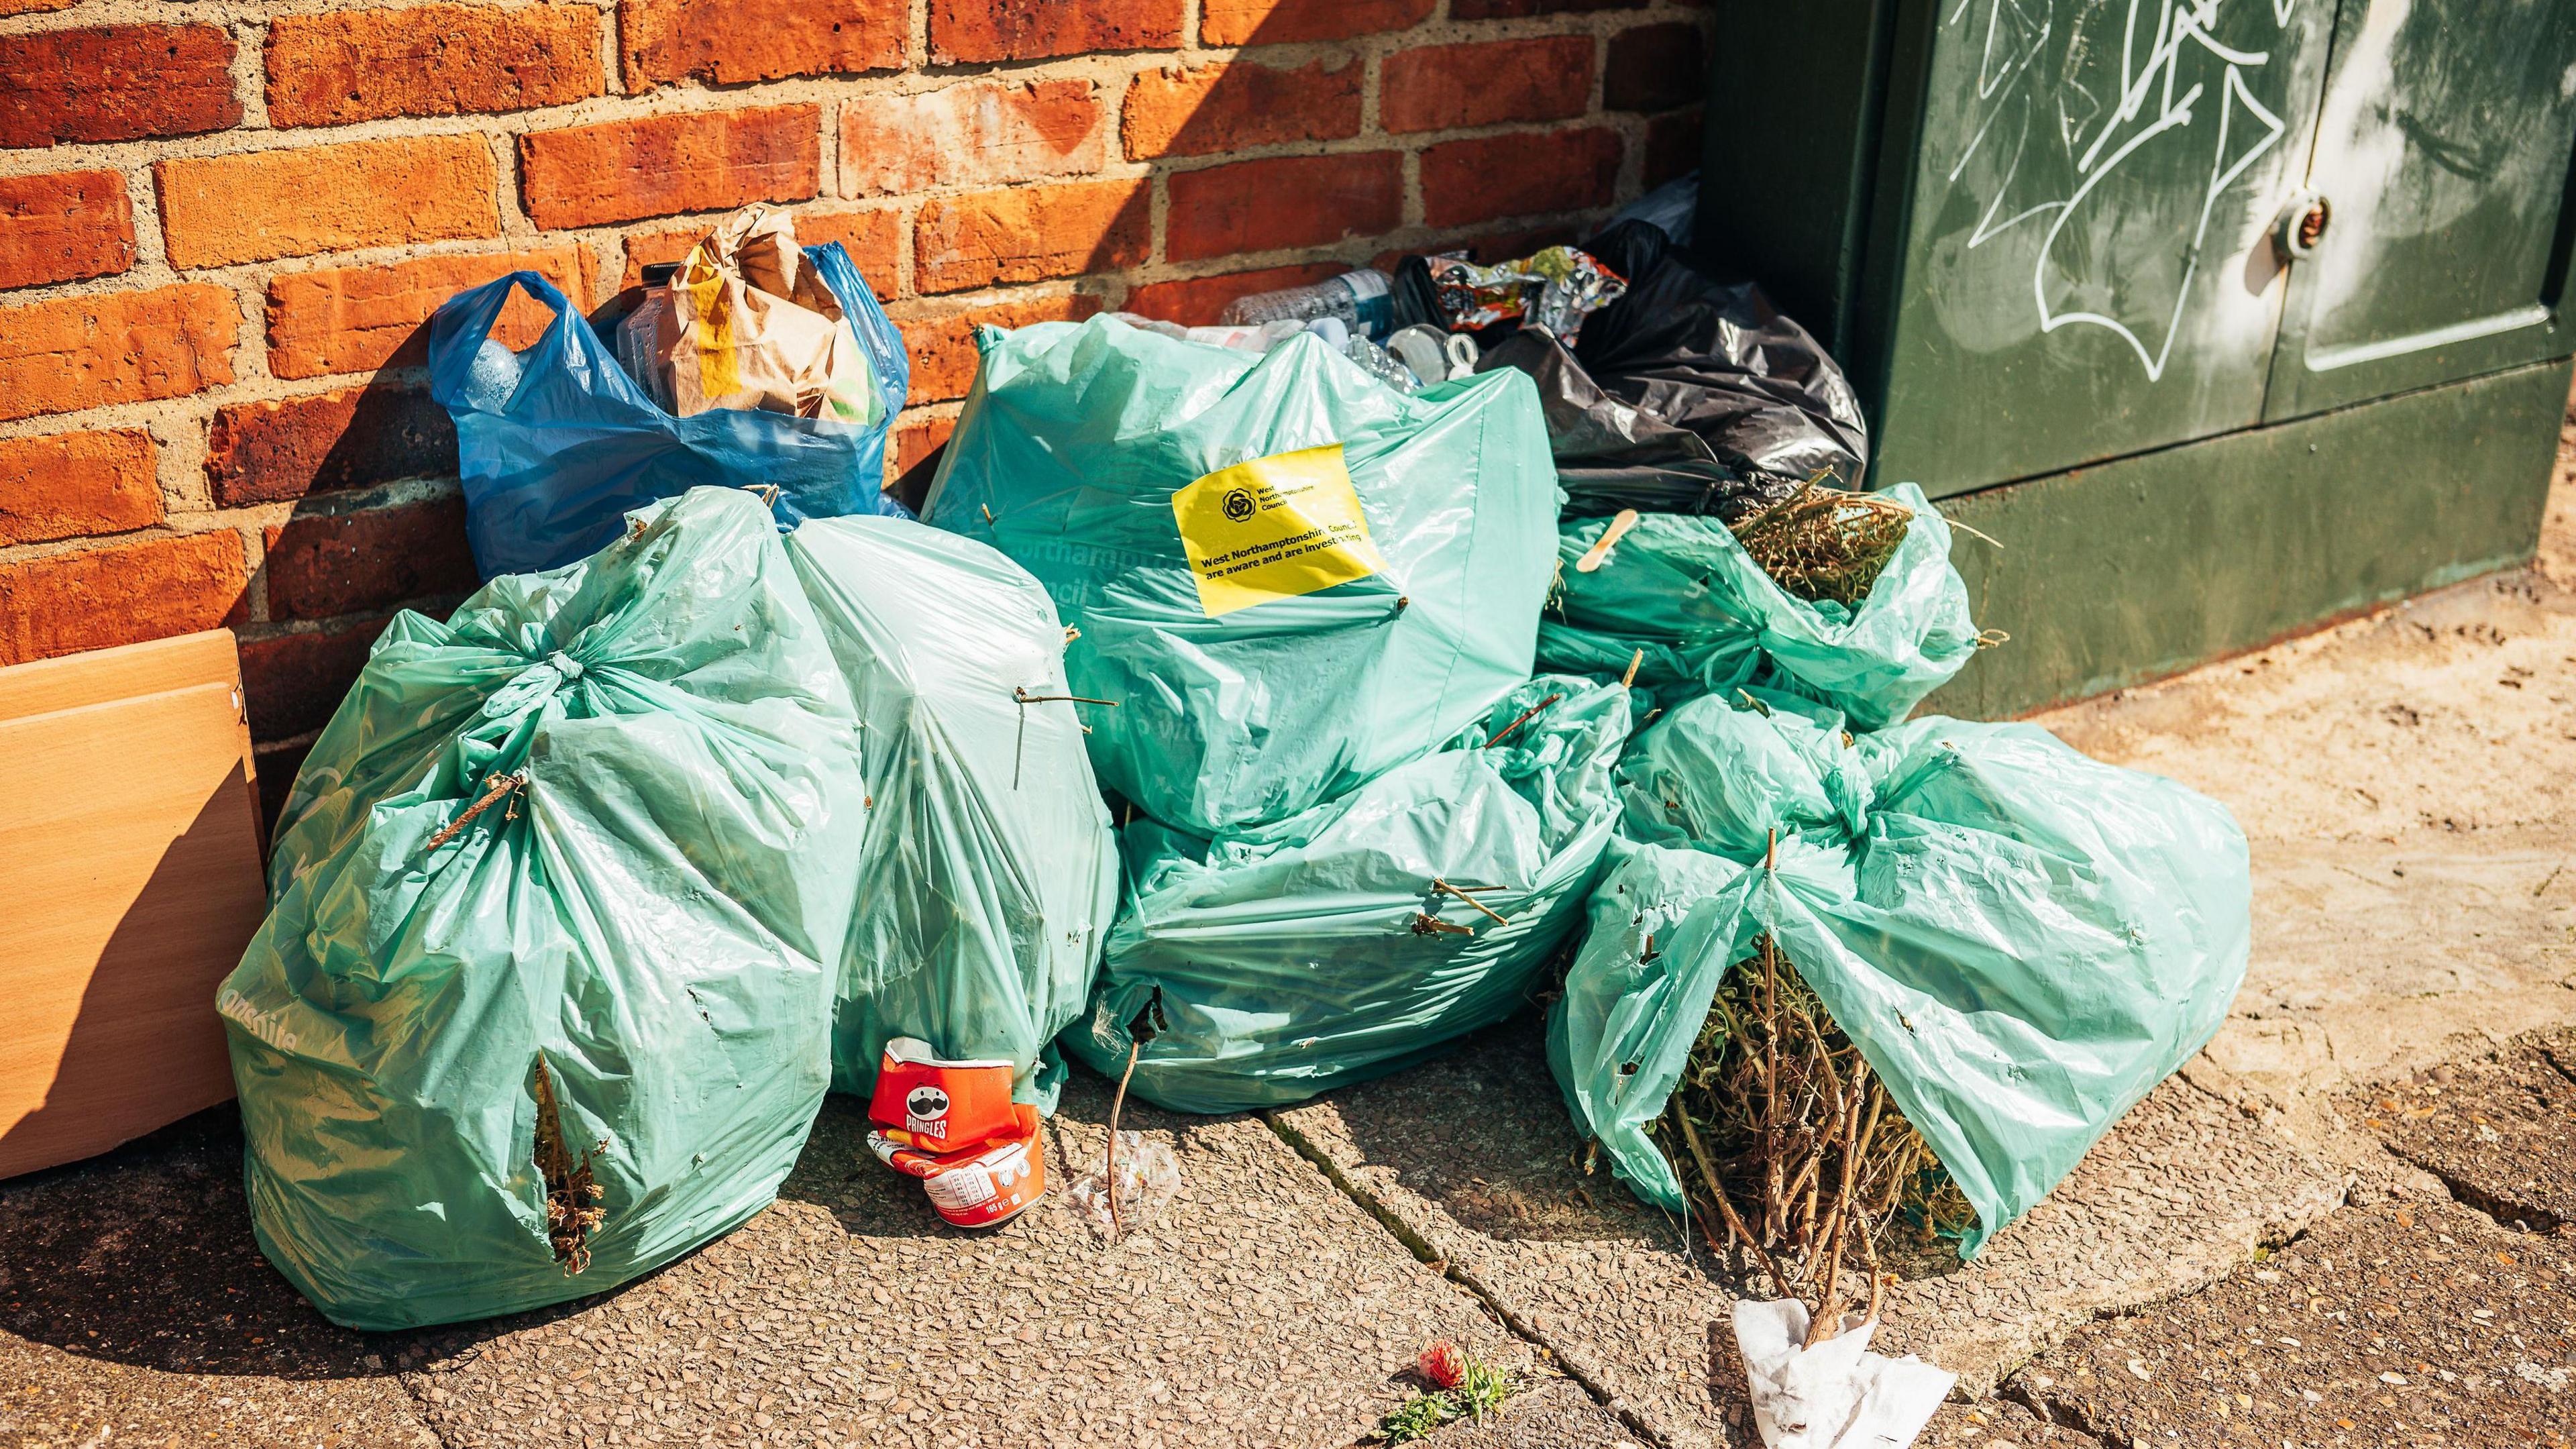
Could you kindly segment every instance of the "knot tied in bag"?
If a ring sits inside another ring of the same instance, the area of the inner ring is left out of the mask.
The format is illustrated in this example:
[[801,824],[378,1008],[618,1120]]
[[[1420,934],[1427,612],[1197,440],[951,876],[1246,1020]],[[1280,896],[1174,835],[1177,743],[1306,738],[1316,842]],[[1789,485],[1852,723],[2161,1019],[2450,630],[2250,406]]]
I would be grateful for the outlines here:
[[509,719],[542,707],[544,703],[584,674],[584,666],[567,652],[556,651],[521,670],[488,697],[480,711],[481,717],[488,720]]

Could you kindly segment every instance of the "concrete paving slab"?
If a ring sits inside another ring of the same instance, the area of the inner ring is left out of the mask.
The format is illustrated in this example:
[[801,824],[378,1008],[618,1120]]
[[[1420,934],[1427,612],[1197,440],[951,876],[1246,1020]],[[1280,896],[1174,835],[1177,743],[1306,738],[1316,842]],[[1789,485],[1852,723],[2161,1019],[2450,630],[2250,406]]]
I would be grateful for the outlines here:
[[2013,1378],[2006,1391],[2028,1406],[2116,1446],[2244,1444],[2387,1449],[2392,1446],[2564,1445],[2576,1430],[2576,1240],[2500,1229],[2491,1219],[2445,1200],[2392,1201],[2339,1213],[2282,1252],[2188,1298],[2087,1327]]
[[1917,1442],[1921,1449],[2103,1449],[2101,1441],[2074,1428],[2045,1422],[2020,1403],[1998,1398],[1971,1404],[1953,1402],[1943,1405]]
[[316,1445],[410,1446],[436,1443],[380,1341],[328,1324],[268,1267],[253,1242],[240,1186],[241,1141],[229,1109],[215,1109],[89,1163],[0,1183],[0,1445],[224,1444],[245,1449]]
[[1711,1325],[1725,1317],[1731,1297],[1684,1248],[1679,1223],[1637,1202],[1605,1169],[1587,1178],[1577,1162],[1582,1146],[1549,1075],[1536,1023],[1526,1015],[1440,1060],[1270,1116],[1278,1128],[1405,1236],[1550,1349],[1563,1366],[1630,1426],[1676,1446],[1726,1443],[1710,1395]]
[[2576,561],[2576,447],[2554,496],[2543,569],[2464,584],[2375,616],[2176,679],[2043,715],[2037,721],[2098,758],[2171,776],[2229,805],[2250,838],[2255,892],[2255,947],[2244,992],[2206,1056],[2239,1086],[2282,1114],[2275,1125],[2321,1151],[2346,1156],[2368,1145],[2337,1140],[2344,1124],[2331,1103],[2344,1092],[2433,1066],[2534,1027],[2576,1021]]
[[2402,1160],[2433,1175],[2460,1201],[2504,1223],[2547,1233],[2576,1225],[2576,1032],[2558,1031],[2522,1037],[2496,1052],[2421,1071],[2350,1100],[2344,1109]]
[[[1535,1021],[1526,1017],[1426,1066],[1272,1115],[1280,1127],[1362,1198],[1534,1336],[1616,1412],[1671,1444],[1726,1444],[1739,1399],[1725,1381],[1736,1369],[1726,1317],[1733,1299],[1704,1246],[1683,1247],[1678,1224],[1641,1205],[1605,1172],[1589,1178],[1581,1172],[1582,1145],[1551,1083]],[[2027,1356],[2093,1315],[2199,1287],[2335,1208],[2342,1182],[2240,1110],[2184,1082],[2169,1082],[2140,1105],[2041,1207],[1997,1236],[1978,1261],[1892,1290],[1882,1342],[1889,1353],[1914,1352],[1960,1374],[1962,1393],[1978,1397]]]
[[0,1186],[0,1443],[165,1442],[289,1445],[530,1444],[1351,1445],[1411,1389],[1400,1377],[1426,1342],[1443,1337],[1524,1373],[1538,1360],[1469,1295],[1425,1267],[1253,1118],[1185,1121],[1131,1106],[1126,1123],[1176,1148],[1185,1186],[1157,1223],[1113,1248],[1100,1243],[1059,1194],[1105,1143],[1106,1084],[1078,1076],[1051,1136],[1058,1196],[1002,1230],[973,1237],[939,1223],[916,1186],[865,1155],[863,1107],[833,1098],[779,1204],[730,1237],[622,1289],[539,1313],[406,1335],[359,1335],[324,1322],[257,1254],[239,1189],[239,1132],[220,1110],[93,1163]]
[[1883,1342],[1889,1352],[1914,1352],[1960,1375],[1961,1392],[1982,1397],[2005,1374],[2078,1323],[2198,1288],[2251,1259],[2264,1244],[2287,1239],[2337,1209],[2345,1193],[2340,1177],[2246,1114],[2185,1081],[2172,1079],[2151,1093],[2031,1212],[1999,1233],[1974,1263],[1890,1290]]
[[1626,1426],[1573,1381],[1555,1377],[1514,1395],[1484,1421],[1454,1424],[1416,1442],[1424,1449],[1645,1449]]
[[1008,1446],[1351,1445],[1412,1390],[1402,1376],[1427,1342],[1445,1337],[1507,1368],[1528,1371],[1535,1358],[1472,1298],[1427,1269],[1254,1118],[1181,1119],[1130,1103],[1125,1123],[1176,1149],[1184,1188],[1148,1230],[1106,1247],[1062,1199],[1062,1184],[1096,1161],[1105,1140],[1106,1084],[1079,1074],[1050,1133],[1053,1194],[1045,1206],[980,1237],[944,1227],[918,1190],[864,1153],[864,1105],[832,1098],[778,1204],[738,1232],[645,1280],[577,1306],[424,1341],[427,1358],[413,1382],[429,1420],[450,1445],[657,1444]]

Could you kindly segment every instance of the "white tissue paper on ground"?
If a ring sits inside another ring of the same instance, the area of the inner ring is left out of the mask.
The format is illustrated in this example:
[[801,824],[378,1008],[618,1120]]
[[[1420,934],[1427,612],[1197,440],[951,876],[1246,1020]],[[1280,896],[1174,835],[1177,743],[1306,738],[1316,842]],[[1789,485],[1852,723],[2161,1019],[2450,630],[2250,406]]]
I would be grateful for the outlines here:
[[1877,1322],[1846,1314],[1842,1332],[1810,1348],[1802,1347],[1810,1323],[1808,1308],[1794,1299],[1765,1302],[1739,1301],[1733,1309],[1733,1322],[1756,1422],[1767,1449],[1903,1449],[1912,1444],[1953,1385],[1956,1375],[1911,1356],[1893,1359],[1866,1351]]
[[1120,1228],[1131,1233],[1147,1229],[1180,1188],[1180,1171],[1172,1147],[1133,1131],[1120,1131],[1117,1176],[1115,1227],[1111,1210],[1108,1178],[1101,1170],[1084,1174],[1070,1186],[1066,1198],[1102,1239],[1112,1239]]

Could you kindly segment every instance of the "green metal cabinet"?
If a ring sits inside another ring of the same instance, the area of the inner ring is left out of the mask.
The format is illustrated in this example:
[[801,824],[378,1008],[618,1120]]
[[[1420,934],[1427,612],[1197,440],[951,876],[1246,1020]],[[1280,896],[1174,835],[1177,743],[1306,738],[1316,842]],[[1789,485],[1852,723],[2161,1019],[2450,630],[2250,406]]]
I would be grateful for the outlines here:
[[1914,481],[2004,546],[1961,545],[1983,621],[2013,633],[1935,703],[1961,712],[2006,714],[2164,674],[2363,607],[2528,558],[2534,545],[2576,338],[2562,309],[2576,212],[2576,0],[1827,0],[1803,8],[1727,0],[1719,5],[1698,237],[1711,264],[1755,276],[1835,346],[1872,412],[1876,482]]

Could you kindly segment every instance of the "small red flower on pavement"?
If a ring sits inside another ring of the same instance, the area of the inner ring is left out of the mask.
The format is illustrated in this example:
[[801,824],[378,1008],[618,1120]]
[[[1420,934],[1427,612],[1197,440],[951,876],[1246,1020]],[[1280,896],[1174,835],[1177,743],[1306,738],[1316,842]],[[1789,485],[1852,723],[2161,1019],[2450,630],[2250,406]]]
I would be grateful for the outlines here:
[[1441,1391],[1455,1388],[1461,1380],[1466,1364],[1466,1356],[1455,1344],[1447,1340],[1441,1340],[1433,1343],[1420,1354],[1416,1365],[1419,1375]]

